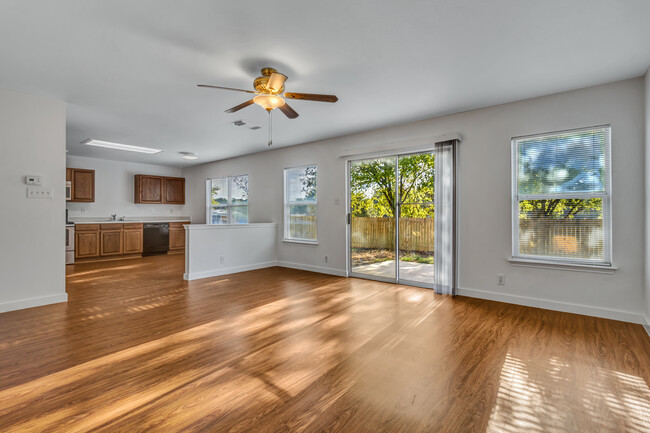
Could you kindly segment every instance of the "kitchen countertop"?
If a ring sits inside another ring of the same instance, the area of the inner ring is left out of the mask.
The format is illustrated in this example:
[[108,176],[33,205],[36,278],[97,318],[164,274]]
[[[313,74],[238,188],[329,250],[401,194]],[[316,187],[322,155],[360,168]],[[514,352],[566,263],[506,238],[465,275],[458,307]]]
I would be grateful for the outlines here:
[[191,217],[186,217],[134,217],[130,218],[126,218],[125,220],[117,220],[94,218],[85,218],[81,220],[72,221],[72,223],[76,225],[85,224],[117,224],[140,223],[158,223],[181,222],[191,222]]

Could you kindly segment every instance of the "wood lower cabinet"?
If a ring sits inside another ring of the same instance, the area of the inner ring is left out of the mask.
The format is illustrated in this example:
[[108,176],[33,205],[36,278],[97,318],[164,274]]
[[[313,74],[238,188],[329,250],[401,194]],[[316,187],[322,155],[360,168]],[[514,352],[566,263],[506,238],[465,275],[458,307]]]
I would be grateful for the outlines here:
[[189,222],[171,222],[169,225],[169,251],[181,251],[185,249],[185,230],[183,225],[191,223]]
[[134,202],[146,204],[185,204],[185,178],[168,177],[147,175],[143,175],[139,174],[134,176]]
[[71,202],[95,202],[95,171],[93,170],[73,168],[66,168],[66,180],[71,181]]
[[100,252],[99,225],[77,225],[75,232],[75,258],[78,259],[99,257]]
[[123,235],[124,254],[134,254],[143,252],[143,224],[124,224],[124,228]]
[[[95,261],[116,258],[121,255],[127,256],[140,255],[143,251],[143,223],[105,223],[103,224],[75,224],[75,258],[81,261]],[[169,222],[169,253],[183,253],[185,248],[185,230],[183,225],[191,223],[187,222]]]
[[123,232],[120,228],[115,230],[100,230],[100,255],[103,256],[123,255]]

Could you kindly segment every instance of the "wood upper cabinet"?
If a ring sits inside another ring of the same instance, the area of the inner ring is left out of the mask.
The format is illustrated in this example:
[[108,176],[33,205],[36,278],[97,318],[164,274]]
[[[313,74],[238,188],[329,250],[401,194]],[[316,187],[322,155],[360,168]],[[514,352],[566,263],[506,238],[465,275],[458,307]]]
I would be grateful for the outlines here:
[[95,226],[91,231],[75,229],[75,258],[79,259],[84,258],[99,257],[99,226]]
[[134,182],[135,187],[134,196],[134,202],[138,203],[162,204],[163,200],[163,177],[158,176],[140,175],[135,175]]
[[180,178],[164,177],[164,195],[163,202],[169,204],[185,204],[185,178]]
[[93,170],[72,168],[66,168],[66,179],[71,182],[71,202],[95,202],[95,171]]
[[134,176],[134,202],[146,204],[185,204],[185,179],[181,178],[145,175],[140,174]]
[[121,228],[110,230],[100,230],[100,255],[103,256],[119,255],[123,254],[123,232]]
[[183,226],[185,224],[190,224],[190,222],[173,222],[169,224],[169,251],[180,250],[185,250],[185,230]]

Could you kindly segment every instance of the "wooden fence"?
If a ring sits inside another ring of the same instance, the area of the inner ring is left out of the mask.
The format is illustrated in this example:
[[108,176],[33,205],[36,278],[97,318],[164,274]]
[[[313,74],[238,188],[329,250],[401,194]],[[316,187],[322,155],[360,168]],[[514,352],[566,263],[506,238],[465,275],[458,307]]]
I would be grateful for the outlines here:
[[521,254],[546,256],[548,255],[565,257],[588,258],[600,258],[603,254],[603,221],[599,219],[575,219],[557,220],[519,219],[519,246]]
[[[353,217],[351,231],[351,248],[395,249],[395,223],[394,218]],[[423,251],[421,252],[433,251],[434,239],[434,218],[400,218],[400,250],[413,251]]]
[[[352,248],[394,249],[395,241],[394,218],[353,217],[352,222]],[[400,249],[410,251],[433,251],[434,233],[434,218],[400,218]],[[293,215],[291,219],[290,236],[294,238],[316,239],[316,231],[315,216],[299,216]]]

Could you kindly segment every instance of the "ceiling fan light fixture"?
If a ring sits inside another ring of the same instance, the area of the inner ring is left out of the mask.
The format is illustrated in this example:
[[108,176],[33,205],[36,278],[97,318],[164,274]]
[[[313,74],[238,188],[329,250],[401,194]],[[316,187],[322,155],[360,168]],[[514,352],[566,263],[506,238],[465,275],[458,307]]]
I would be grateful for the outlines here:
[[285,105],[285,100],[281,97],[276,95],[268,94],[261,94],[254,97],[253,100],[255,104],[259,105],[268,111],[278,108]]

